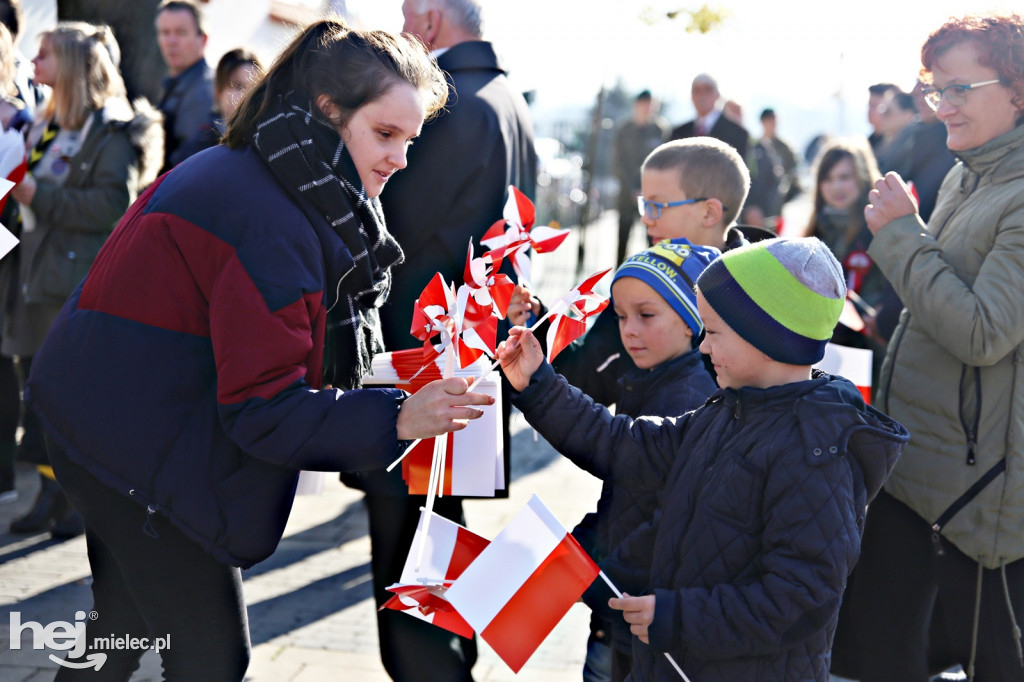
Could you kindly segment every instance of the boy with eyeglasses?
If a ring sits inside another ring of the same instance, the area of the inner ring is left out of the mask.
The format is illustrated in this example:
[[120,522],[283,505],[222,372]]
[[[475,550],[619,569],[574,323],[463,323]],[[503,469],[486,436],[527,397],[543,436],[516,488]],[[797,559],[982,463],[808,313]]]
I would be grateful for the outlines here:
[[[661,145],[648,155],[641,168],[641,189],[643,193],[638,199],[638,208],[652,244],[662,240],[684,238],[694,245],[714,247],[723,252],[753,242],[773,237],[773,233],[762,229],[735,225],[750,188],[749,172],[744,161],[731,145],[709,137],[695,137],[671,141]],[[614,405],[620,392],[619,379],[636,368],[620,339],[617,317],[610,306],[599,315],[587,334],[562,351],[553,362],[555,369],[596,401],[606,405]],[[542,304],[521,288],[510,307],[509,318],[513,325],[524,325],[530,312],[540,316]],[[542,328],[536,335],[543,340],[545,334]]]

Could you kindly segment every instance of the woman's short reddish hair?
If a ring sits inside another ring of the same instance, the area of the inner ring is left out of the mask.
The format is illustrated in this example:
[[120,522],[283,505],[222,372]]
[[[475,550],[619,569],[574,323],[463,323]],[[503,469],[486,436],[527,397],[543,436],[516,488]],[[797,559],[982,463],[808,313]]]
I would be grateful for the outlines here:
[[984,66],[994,69],[1002,81],[1013,93],[1012,103],[1020,110],[1024,110],[1024,18],[1015,13],[1007,14],[969,15],[962,18],[952,18],[929,36],[922,47],[921,54],[922,65],[921,76],[923,82],[931,82],[931,72],[936,60],[955,45],[968,41],[973,43],[979,56],[979,62]]

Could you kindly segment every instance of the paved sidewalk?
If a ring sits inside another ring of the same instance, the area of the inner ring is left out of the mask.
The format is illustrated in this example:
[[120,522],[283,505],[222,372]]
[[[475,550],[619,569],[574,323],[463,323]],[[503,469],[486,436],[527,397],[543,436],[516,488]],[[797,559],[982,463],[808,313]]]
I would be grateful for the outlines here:
[[[272,557],[243,574],[254,654],[246,679],[255,682],[318,682],[340,678],[372,682],[388,680],[379,659],[372,597],[366,513],[359,492],[348,489],[328,475],[322,495],[297,497],[283,542]],[[76,611],[88,611],[91,605],[90,578],[83,537],[59,543],[46,536],[13,536],[5,532],[11,519],[23,514],[34,500],[38,484],[35,471],[23,466],[18,473],[19,501],[0,506],[0,664],[0,682],[42,682],[52,680],[58,668],[47,656],[56,652],[31,650],[31,631],[23,631],[20,650],[10,649],[10,614],[18,611],[22,622],[74,621]],[[569,529],[596,503],[601,483],[556,454],[542,439],[537,439],[519,413],[513,413],[511,497],[506,500],[470,500],[465,503],[468,527],[487,537],[493,537],[535,492]],[[479,682],[524,681],[564,682],[580,680],[590,612],[577,603],[517,676],[482,642],[474,676]],[[576,232],[555,254],[534,256],[535,284],[546,301],[565,292],[578,281],[576,270],[578,239]],[[616,214],[609,211],[586,230],[586,275],[610,264],[614,257]],[[147,652],[133,681],[161,680],[159,658]],[[638,224],[633,235],[634,251],[643,248],[643,232]]]

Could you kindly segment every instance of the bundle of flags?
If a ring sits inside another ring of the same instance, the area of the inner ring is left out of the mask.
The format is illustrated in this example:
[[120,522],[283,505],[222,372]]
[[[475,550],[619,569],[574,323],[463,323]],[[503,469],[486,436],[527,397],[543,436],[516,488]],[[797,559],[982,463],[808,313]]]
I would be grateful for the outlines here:
[[421,544],[427,548],[423,560],[419,562],[410,551],[399,583],[387,588],[396,595],[381,607],[400,611],[466,637],[478,633],[514,672],[518,672],[600,572],[598,567],[538,497],[534,494],[525,506],[492,541],[487,540],[442,517],[437,517],[428,525],[428,511],[423,512],[413,545]]
[[[491,226],[481,241],[490,250],[475,259],[471,241],[468,251],[464,282],[455,292],[439,273],[434,276],[414,303],[410,333],[423,342],[421,366],[409,377],[410,389],[416,390],[415,380],[441,357],[441,379],[455,376],[456,368],[465,369],[485,356],[495,356],[497,320],[505,318],[516,285],[498,270],[507,257],[522,281],[528,281],[531,262],[527,251],[550,252],[563,243],[570,231],[535,225],[535,211],[532,202],[512,185],[502,218]],[[426,515],[424,525],[429,527],[435,496],[458,493],[453,485],[463,468],[483,463],[486,467],[493,461],[486,451],[483,456],[475,451],[467,457],[451,457],[455,436],[448,434],[432,438],[432,446],[423,449],[417,439],[387,470],[402,462],[403,474],[411,492],[420,492],[419,482],[426,477]],[[608,301],[592,292],[594,285],[607,271],[589,278],[556,301],[549,313],[536,322],[534,329],[549,317],[554,317],[548,339],[558,346],[549,351],[549,359],[586,330],[586,319],[604,308]],[[467,390],[474,391],[499,363],[495,362],[475,378]],[[422,539],[416,549],[417,562],[422,561],[426,548]],[[501,424],[497,422],[495,436],[501,441]],[[420,454],[411,460],[407,457],[418,449]],[[429,467],[418,466],[428,459]]]
[[[491,371],[484,373],[485,365],[481,359],[464,369],[456,369],[454,375],[469,379],[480,375],[484,377],[475,390],[491,396],[495,399],[495,405],[486,409],[480,418],[467,423],[466,428],[449,434],[444,438],[447,454],[441,480],[441,494],[476,497],[491,497],[506,487],[502,427],[501,391],[497,372]],[[395,386],[414,393],[430,382],[442,378],[444,355],[435,355],[425,367],[421,364],[424,356],[419,348],[378,354],[372,360],[372,374],[363,378],[363,386]],[[427,495],[433,454],[433,442],[428,440],[417,443],[401,461],[401,472],[410,494]]]

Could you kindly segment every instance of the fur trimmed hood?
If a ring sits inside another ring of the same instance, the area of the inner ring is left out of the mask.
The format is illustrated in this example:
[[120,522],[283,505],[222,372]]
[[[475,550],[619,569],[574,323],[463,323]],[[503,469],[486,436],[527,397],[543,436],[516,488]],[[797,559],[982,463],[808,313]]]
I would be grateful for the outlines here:
[[106,102],[101,112],[102,122],[106,125],[126,128],[132,145],[139,152],[139,191],[143,189],[156,179],[163,164],[164,146],[163,114],[144,97],[139,97],[130,103],[124,99],[111,99]]

